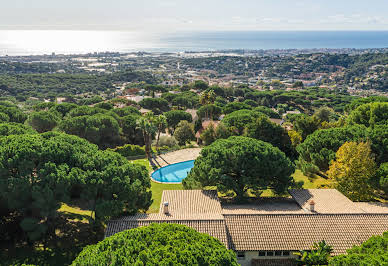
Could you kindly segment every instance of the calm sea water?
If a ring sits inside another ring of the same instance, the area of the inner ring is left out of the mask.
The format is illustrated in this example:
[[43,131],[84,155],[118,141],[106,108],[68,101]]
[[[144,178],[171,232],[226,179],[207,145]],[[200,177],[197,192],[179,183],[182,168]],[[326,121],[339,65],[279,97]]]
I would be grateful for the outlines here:
[[101,31],[53,31],[0,31],[0,55],[29,55],[57,53],[71,54],[80,53],[112,51],[113,52],[129,52],[138,51],[161,52],[196,51],[213,50],[244,49],[292,49],[315,48],[388,48],[388,31],[323,31],[319,32],[307,31],[294,32],[290,31],[233,32],[206,32],[163,34],[148,34],[136,32]]

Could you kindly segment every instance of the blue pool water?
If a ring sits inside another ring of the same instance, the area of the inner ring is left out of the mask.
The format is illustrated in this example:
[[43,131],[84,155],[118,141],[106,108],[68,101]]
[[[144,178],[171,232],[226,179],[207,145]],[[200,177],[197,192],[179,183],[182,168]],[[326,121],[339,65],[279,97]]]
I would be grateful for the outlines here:
[[194,167],[194,160],[189,160],[191,161],[186,161],[174,164],[173,164],[160,168],[152,173],[152,179],[158,182],[167,183],[181,183],[184,178],[186,178],[191,169]]

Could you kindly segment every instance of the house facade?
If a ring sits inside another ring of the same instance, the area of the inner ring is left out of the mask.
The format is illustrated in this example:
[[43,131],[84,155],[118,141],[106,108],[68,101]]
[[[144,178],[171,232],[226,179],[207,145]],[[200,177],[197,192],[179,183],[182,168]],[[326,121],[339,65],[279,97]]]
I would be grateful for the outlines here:
[[159,213],[151,214],[139,214],[110,221],[107,226],[106,237],[125,230],[148,225],[152,223],[174,223],[186,225],[202,233],[206,233],[217,238],[227,247],[235,251],[240,265],[294,265],[295,259],[294,251],[311,249],[313,243],[324,240],[333,247],[333,255],[343,254],[354,245],[359,245],[373,235],[379,235],[388,230],[388,205],[376,203],[356,203],[351,201],[335,189],[301,189],[299,190],[290,190],[291,198],[262,198],[248,204],[231,204],[220,200],[215,190],[192,190],[164,191]]

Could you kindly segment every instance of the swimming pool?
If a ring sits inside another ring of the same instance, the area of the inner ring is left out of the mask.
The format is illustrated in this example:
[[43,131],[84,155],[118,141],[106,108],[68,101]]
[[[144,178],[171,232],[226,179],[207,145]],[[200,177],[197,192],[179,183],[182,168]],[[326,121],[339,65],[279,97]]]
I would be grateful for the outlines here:
[[158,169],[151,174],[152,179],[157,182],[166,183],[181,183],[184,178],[186,178],[191,169],[194,167],[194,161],[196,160],[189,160],[191,161],[186,161],[169,165],[166,166]]

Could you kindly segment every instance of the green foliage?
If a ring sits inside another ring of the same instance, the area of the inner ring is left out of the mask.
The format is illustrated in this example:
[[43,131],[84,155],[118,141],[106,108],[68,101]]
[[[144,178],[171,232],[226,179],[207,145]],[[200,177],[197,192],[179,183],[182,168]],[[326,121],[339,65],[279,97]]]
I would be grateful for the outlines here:
[[126,106],[128,107],[121,108],[117,108],[113,109],[113,112],[117,114],[118,116],[122,117],[130,115],[141,115],[140,111],[136,108],[132,106]]
[[388,232],[384,232],[382,236],[373,236],[359,246],[355,246],[351,249],[347,250],[347,254],[343,255],[339,255],[334,257],[329,261],[329,265],[339,265],[343,266],[360,265],[366,265],[375,266],[386,265],[388,262]]
[[335,159],[335,152],[347,141],[360,141],[366,139],[366,128],[362,126],[347,126],[349,127],[324,129],[315,131],[314,133],[308,136],[304,142],[297,146],[297,152],[299,153],[298,166],[304,174],[324,172],[328,170],[330,162]]
[[388,162],[388,122],[387,124],[381,125],[377,125],[372,128],[368,128],[367,133],[368,137],[371,142],[371,144],[372,150],[376,157],[375,158],[377,163],[379,164],[384,162]]
[[108,102],[99,102],[101,103],[97,103],[94,107],[103,109],[108,110],[112,110],[113,108],[113,104]]
[[[58,127],[62,131],[68,134],[75,135],[86,139],[102,148],[114,147],[119,141],[119,136],[120,128],[118,123],[115,119],[108,115],[98,113],[93,115],[88,115],[78,116],[62,120]],[[69,114],[70,115],[75,114],[71,112],[77,109],[73,109]]]
[[37,111],[31,113],[28,118],[27,123],[38,132],[41,133],[45,132],[50,131],[55,127],[56,127],[60,120],[60,114],[53,111]]
[[152,110],[155,114],[160,114],[164,112],[169,111],[169,104],[165,99],[161,98],[145,98],[139,102],[140,106],[146,109]]
[[217,137],[216,136],[216,131],[214,125],[211,123],[208,127],[208,128],[204,130],[200,136],[201,139],[206,146],[209,145],[215,141]]
[[381,164],[376,174],[376,177],[375,177],[378,183],[378,184],[376,187],[381,189],[384,193],[386,195],[388,195],[388,162],[386,162]]
[[133,213],[140,209],[147,209],[151,203],[150,182],[147,170],[143,167],[132,165],[123,157],[117,153],[100,151],[97,147],[78,137],[57,133],[49,132],[38,135],[12,135],[0,139],[0,200],[10,212],[19,215],[7,217],[8,220],[21,216],[21,227],[31,240],[35,240],[50,236],[54,236],[57,223],[58,210],[62,202],[67,202],[73,197],[80,197],[84,205],[94,212],[96,221],[102,221],[119,215],[125,212]]
[[348,121],[352,124],[356,124],[363,125],[367,127],[373,127],[377,125],[386,124],[388,120],[388,102],[373,102],[359,106],[349,114]]
[[195,133],[193,127],[193,125],[188,122],[184,120],[178,124],[178,125],[174,133],[174,137],[178,142],[179,145],[185,145],[186,143],[190,143],[195,137]]
[[207,85],[209,84],[204,81],[200,80],[196,80],[192,85],[193,88],[198,90],[203,91],[207,89],[208,89],[209,86]]
[[137,115],[127,115],[123,117],[120,118],[119,123],[122,130],[122,134],[124,138],[127,143],[135,144],[144,145],[144,141],[141,130],[138,128],[137,121],[140,117],[140,116],[136,114]]
[[167,120],[168,127],[172,129],[172,132],[176,129],[177,125],[183,120],[185,120],[191,123],[192,122],[192,118],[191,114],[184,111],[178,110],[174,110],[166,112],[163,114],[166,116]]
[[144,147],[141,147],[137,145],[125,144],[127,145],[117,147],[111,150],[115,152],[116,152],[125,157],[145,156],[147,156],[146,155]]
[[10,119],[6,122],[9,122],[24,123],[27,118],[27,115],[22,112],[18,107],[12,107],[1,105],[0,106],[0,113],[2,113],[6,114],[9,118]]
[[272,122],[264,115],[259,117],[254,121],[247,125],[247,136],[253,138],[264,141],[270,143],[274,146],[279,148],[282,151],[289,157],[295,157],[295,152],[292,146],[291,140],[285,129],[279,125]]
[[233,251],[227,250],[223,244],[217,239],[206,234],[199,233],[193,229],[183,225],[171,224],[152,224],[149,226],[133,229],[118,233],[102,241],[97,244],[86,247],[73,262],[72,265],[143,265],[233,265],[237,265],[236,257]]
[[9,122],[9,118],[10,119],[8,115],[4,113],[0,112],[0,122]]
[[247,103],[237,102],[233,102],[226,104],[222,109],[224,114],[228,114],[233,112],[236,111],[244,109],[248,109],[248,110],[252,108],[251,105],[245,104]]
[[71,110],[77,107],[77,105],[73,103],[64,103],[60,104],[57,104],[50,108],[52,111],[60,113],[62,116],[63,117],[67,115]]
[[336,160],[331,163],[330,168],[327,173],[330,178],[335,181],[335,187],[346,196],[353,201],[369,201],[373,199],[374,194],[374,190],[371,185],[371,181],[375,177],[376,169],[376,165],[372,155],[369,143],[347,142],[341,146],[336,153]]
[[264,106],[259,106],[253,109],[253,110],[257,112],[260,112],[267,115],[268,117],[273,118],[279,119],[282,117],[279,114],[272,109]]
[[222,112],[222,109],[218,106],[214,104],[209,104],[202,106],[198,109],[197,114],[199,119],[201,120],[206,118],[209,119],[214,120],[218,120]]
[[318,243],[314,243],[311,251],[301,251],[296,253],[294,253],[300,257],[297,261],[299,265],[313,266],[316,265],[327,265],[330,257],[330,253],[333,251],[332,246],[328,245],[324,240]]
[[351,103],[346,106],[345,111],[347,111],[349,113],[354,110],[361,105],[373,102],[388,102],[388,97],[382,96],[370,96],[372,97],[362,98],[357,98],[351,102]]
[[0,136],[18,135],[27,134],[35,134],[36,132],[34,129],[27,125],[16,123],[0,123]]
[[200,156],[196,159],[194,168],[192,169],[187,178],[183,180],[183,185],[187,188],[210,186],[216,186],[220,192],[226,192],[233,191],[240,200],[248,190],[258,195],[264,190],[271,189],[278,194],[284,193],[292,184],[292,179],[291,175],[295,169],[290,160],[277,148],[268,143],[250,138],[237,136],[226,139],[221,139],[202,149]]
[[223,124],[232,131],[239,135],[242,135],[247,125],[252,122],[257,118],[261,116],[264,116],[264,114],[250,110],[248,110],[242,109],[244,110],[239,110],[231,113],[225,116],[222,121]]
[[316,131],[319,128],[320,122],[316,117],[302,114],[295,117],[293,124],[295,130],[300,133],[303,139],[307,139],[305,138],[310,135]]

